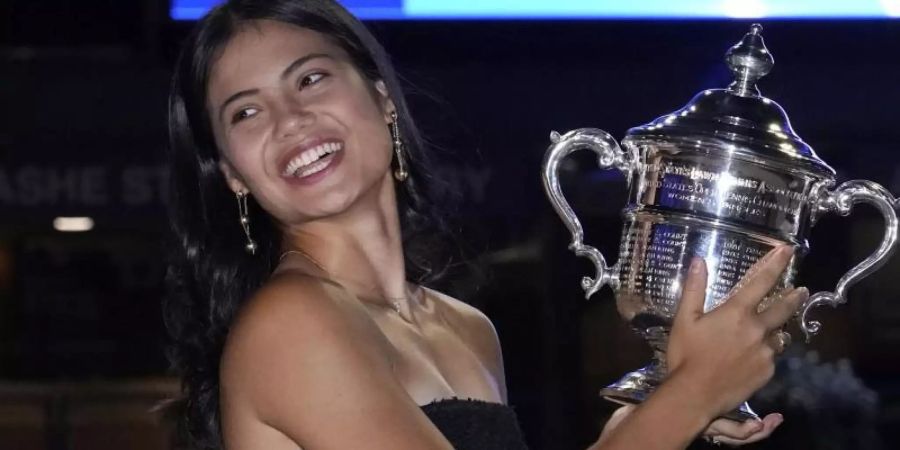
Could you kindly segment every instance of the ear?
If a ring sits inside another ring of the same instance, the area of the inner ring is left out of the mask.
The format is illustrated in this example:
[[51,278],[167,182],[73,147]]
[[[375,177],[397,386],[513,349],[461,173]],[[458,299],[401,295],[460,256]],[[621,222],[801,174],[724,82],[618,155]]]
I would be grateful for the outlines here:
[[226,180],[230,190],[231,190],[235,193],[240,192],[248,192],[249,190],[236,171],[226,159],[223,158],[219,160],[218,166]]
[[379,80],[375,82],[375,88],[379,95],[379,101],[386,123],[392,122],[391,113],[397,110],[392,100],[385,84],[383,80]]

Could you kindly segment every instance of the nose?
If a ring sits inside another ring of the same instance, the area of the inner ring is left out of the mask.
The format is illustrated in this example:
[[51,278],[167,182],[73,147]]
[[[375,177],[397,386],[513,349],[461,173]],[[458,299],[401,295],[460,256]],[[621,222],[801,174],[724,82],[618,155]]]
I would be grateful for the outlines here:
[[289,138],[294,137],[300,134],[314,122],[315,118],[313,113],[303,108],[295,106],[281,108],[277,113],[278,115],[276,122],[275,135],[279,138]]

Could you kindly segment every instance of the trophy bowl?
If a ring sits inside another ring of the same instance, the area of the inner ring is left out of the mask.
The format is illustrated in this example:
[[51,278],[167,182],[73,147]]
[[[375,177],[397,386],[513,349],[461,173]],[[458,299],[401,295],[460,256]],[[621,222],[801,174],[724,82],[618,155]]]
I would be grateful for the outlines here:
[[[827,213],[849,214],[854,204],[862,202],[872,205],[884,216],[886,233],[875,252],[840,278],[834,291],[814,293],[800,309],[796,317],[808,341],[821,327],[807,316],[812,308],[822,305],[844,304],[848,288],[883,265],[896,248],[898,238],[897,201],[885,188],[871,181],[851,180],[836,186],[835,173],[793,130],[783,108],[757,91],[756,82],[773,68],[774,62],[761,37],[762,27],[754,24],[741,41],[726,52],[726,60],[735,80],[725,89],[708,89],[696,95],[685,107],[628,131],[620,146],[607,132],[592,128],[576,129],[561,135],[553,131],[541,170],[546,195],[572,235],[571,251],[594,262],[596,275],[582,278],[582,286],[588,298],[607,284],[614,290],[618,312],[651,346],[654,356],[649,365],[626,375],[600,392],[606,399],[625,404],[643,402],[665,378],[668,336],[691,260],[696,255],[707,261],[708,279],[704,308],[707,312],[719,306],[750,267],[773,247],[784,244],[795,247],[795,255],[778,283],[761,303],[761,308],[778,300],[781,293],[792,287],[797,268],[808,249],[807,234],[818,218]],[[624,224],[617,263],[609,266],[600,251],[583,243],[583,227],[562,194],[558,176],[559,164],[569,153],[586,148],[597,154],[599,167],[620,169],[628,184],[628,201],[622,212]],[[738,420],[758,417],[746,402],[723,417]]]

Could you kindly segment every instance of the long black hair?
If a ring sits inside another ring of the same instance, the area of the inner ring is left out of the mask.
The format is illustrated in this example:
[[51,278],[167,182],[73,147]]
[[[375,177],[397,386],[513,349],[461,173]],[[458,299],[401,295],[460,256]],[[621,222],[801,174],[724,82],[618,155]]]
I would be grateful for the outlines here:
[[448,252],[435,252],[434,238],[449,233],[445,221],[434,206],[435,186],[440,186],[427,169],[428,163],[422,140],[409,113],[400,83],[384,50],[364,25],[333,0],[230,0],[210,11],[195,27],[184,44],[174,70],[169,101],[169,154],[170,184],[168,204],[173,240],[168,274],[169,294],[164,302],[164,317],[171,340],[169,355],[173,368],[182,380],[183,397],[176,405],[180,434],[189,448],[214,449],[222,446],[219,424],[219,362],[224,341],[234,316],[244,300],[262,285],[277,264],[282,236],[274,220],[251,199],[248,203],[252,236],[258,246],[255,256],[245,253],[246,239],[239,222],[237,202],[218,166],[220,155],[214,141],[206,105],[210,70],[226,44],[249,21],[268,19],[320,32],[345,50],[358,71],[371,82],[382,80],[396,108],[410,172],[409,179],[396,185],[408,278],[420,284],[435,280],[449,264]]

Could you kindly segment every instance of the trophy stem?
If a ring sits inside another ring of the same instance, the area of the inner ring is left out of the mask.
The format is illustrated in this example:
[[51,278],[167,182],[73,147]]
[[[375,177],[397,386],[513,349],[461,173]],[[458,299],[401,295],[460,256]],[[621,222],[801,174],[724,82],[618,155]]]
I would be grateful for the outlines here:
[[[667,373],[665,352],[657,348],[650,364],[645,367],[629,373],[616,382],[601,390],[600,395],[610,401],[624,405],[643,403],[663,381]],[[759,416],[752,410],[748,403],[745,402],[721,417],[742,422],[751,419],[760,420]]]
[[662,382],[666,376],[665,355],[663,351],[656,350],[650,364],[640,369],[630,372],[614,383],[601,390],[600,395],[610,401],[625,405],[643,403]]

